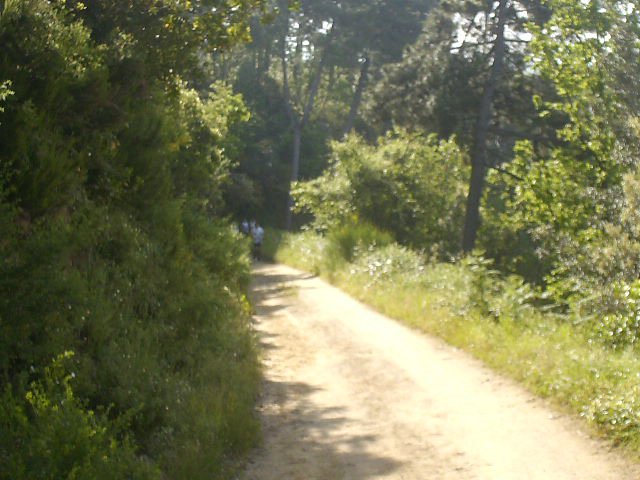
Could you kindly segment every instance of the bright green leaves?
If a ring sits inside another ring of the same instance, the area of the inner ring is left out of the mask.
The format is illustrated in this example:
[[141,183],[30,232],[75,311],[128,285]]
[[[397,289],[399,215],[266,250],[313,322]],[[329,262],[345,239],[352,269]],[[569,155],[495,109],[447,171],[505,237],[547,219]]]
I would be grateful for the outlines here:
[[[10,89],[11,85],[11,81],[0,82],[0,113],[1,115],[4,111],[3,102],[9,97],[15,93]],[[2,116],[0,115],[0,127],[2,124]]]
[[222,207],[222,185],[226,183],[231,165],[229,154],[233,154],[238,140],[229,133],[230,127],[248,120],[249,116],[240,96],[232,93],[230,88],[221,83],[211,85],[208,96],[204,97],[183,85],[180,89],[176,115],[173,119],[176,123],[171,127],[172,138],[167,148],[176,154],[172,164],[176,193],[182,197],[187,198],[211,212],[220,212]]
[[110,423],[105,413],[87,410],[82,401],[75,396],[72,386],[74,374],[69,373],[71,351],[54,359],[51,365],[45,368],[43,381],[32,382],[24,398],[17,397],[10,387],[6,386],[0,398],[0,430],[4,433],[0,438],[0,456],[3,460],[3,467],[0,476],[2,480],[21,480],[76,479],[97,480],[120,479],[150,480],[161,478],[158,470],[136,456],[135,451],[128,438],[122,438],[122,432]]
[[610,313],[599,318],[595,319],[594,333],[598,339],[606,344],[615,348],[622,348],[635,345],[640,339],[640,281],[636,281],[630,284],[624,283],[617,283],[613,285],[610,301],[612,306]]
[[[4,58],[14,56],[14,63],[3,66],[4,75],[8,76],[17,71],[26,76],[30,73],[28,65],[36,64],[44,56],[52,65],[50,70],[59,69],[60,81],[68,82],[72,79],[80,79],[88,72],[98,67],[102,59],[91,43],[90,36],[91,32],[72,13],[62,6],[39,0],[17,0],[8,3],[0,20],[0,26],[3,38]],[[22,87],[22,83],[14,79],[15,87]],[[47,80],[55,81],[58,76],[54,76]],[[51,90],[55,90],[54,86],[50,85]]]
[[582,147],[585,151],[593,153],[605,169],[609,164],[609,158],[615,146],[616,138],[615,123],[620,112],[615,93],[616,87],[611,69],[607,68],[607,59],[616,53],[618,47],[612,34],[616,24],[625,21],[618,8],[616,1],[601,1],[579,2],[560,0],[554,0],[549,3],[554,15],[543,27],[531,25],[533,39],[531,46],[533,66],[543,77],[552,81],[560,100],[547,99],[546,108],[561,111],[567,115],[570,121],[559,133],[561,137],[576,147]]
[[550,159],[543,161],[531,161],[534,156],[531,143],[521,142],[516,151],[516,159],[507,167],[512,176],[505,176],[501,179],[507,186],[509,192],[506,196],[507,214],[503,220],[509,224],[516,224],[532,226],[539,225],[551,226],[556,232],[576,232],[591,225],[599,211],[598,198],[589,194],[589,189],[595,189],[602,186],[604,174],[598,167],[588,162],[580,162],[563,150],[554,151]]
[[453,140],[440,142],[433,136],[426,137],[398,130],[380,138],[377,146],[371,146],[356,136],[352,136],[342,143],[333,143],[332,165],[322,177],[306,183],[299,184],[295,192],[298,207],[314,214],[317,227],[326,229],[356,221],[368,222],[381,229],[389,231],[401,242],[421,248],[430,248],[442,252],[455,252],[460,234],[467,172],[464,162],[464,156]]
[[545,147],[531,140],[517,143],[515,160],[504,168],[511,176],[494,176],[493,181],[501,185],[504,211],[501,215],[502,223],[515,235],[521,232],[533,239],[539,259],[551,273],[546,279],[561,298],[573,294],[597,280],[585,278],[596,273],[586,263],[595,256],[605,231],[620,215],[623,176],[633,162],[629,155],[630,145],[624,145],[625,139],[638,143],[631,138],[628,108],[621,93],[624,82],[617,74],[621,53],[624,49],[617,40],[618,32],[629,27],[630,16],[626,14],[622,3],[614,0],[579,2],[564,0],[550,0],[549,5],[553,13],[549,21],[542,25],[529,25],[533,36],[530,59],[534,71],[550,82],[554,89],[553,93],[534,95],[534,103],[546,120],[563,119],[556,131],[557,141]]
[[8,97],[14,93],[10,88],[11,86],[11,81],[5,81],[1,83],[0,84],[0,113],[4,111],[2,104]]
[[128,41],[134,58],[144,59],[153,75],[161,77],[177,73],[184,76],[192,76],[199,71],[200,54],[226,49],[239,42],[248,39],[249,20],[253,14],[265,11],[267,2],[260,0],[211,0],[193,1],[157,0],[150,2],[143,0],[95,0],[90,2],[64,2],[66,6],[91,29],[93,39],[100,44],[110,45],[125,37]]

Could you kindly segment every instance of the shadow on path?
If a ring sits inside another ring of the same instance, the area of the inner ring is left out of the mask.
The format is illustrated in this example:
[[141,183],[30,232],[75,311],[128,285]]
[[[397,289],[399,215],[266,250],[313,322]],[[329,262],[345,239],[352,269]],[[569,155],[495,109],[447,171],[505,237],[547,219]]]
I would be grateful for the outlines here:
[[400,469],[401,462],[368,452],[368,446],[377,441],[377,435],[349,434],[342,430],[353,421],[345,416],[345,409],[341,407],[320,407],[310,398],[317,389],[305,383],[267,380],[264,384],[264,393],[259,409],[263,427],[263,446],[258,449],[250,464],[245,480],[276,480],[294,479],[317,480],[363,480],[382,477]]
[[266,377],[258,407],[263,429],[263,443],[250,458],[247,470],[240,478],[244,480],[365,480],[390,476],[402,466],[402,462],[373,453],[371,446],[379,439],[375,432],[369,433],[355,419],[350,418],[347,406],[319,401],[318,396],[326,399],[324,387],[300,381],[297,368],[303,369],[313,356],[298,358],[289,364],[290,346],[283,343],[288,332],[273,331],[269,323],[274,320],[272,316],[294,304],[296,300],[295,290],[290,287],[290,282],[312,278],[309,274],[269,275],[268,267],[255,269],[251,296],[253,305],[261,319],[259,331],[260,344],[265,356]]

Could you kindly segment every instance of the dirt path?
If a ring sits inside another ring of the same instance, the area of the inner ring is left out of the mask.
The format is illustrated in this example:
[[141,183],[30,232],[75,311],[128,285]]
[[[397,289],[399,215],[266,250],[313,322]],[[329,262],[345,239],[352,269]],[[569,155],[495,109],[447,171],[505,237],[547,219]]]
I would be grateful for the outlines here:
[[393,479],[444,480],[454,479],[521,480],[587,480],[640,479],[640,472],[585,435],[572,420],[559,415],[509,381],[494,374],[458,350],[406,328],[378,314],[320,280],[283,266],[262,264],[256,268],[253,292],[257,307],[255,325],[263,343],[266,380],[260,407],[265,437],[263,447],[256,451],[242,480],[336,480]]

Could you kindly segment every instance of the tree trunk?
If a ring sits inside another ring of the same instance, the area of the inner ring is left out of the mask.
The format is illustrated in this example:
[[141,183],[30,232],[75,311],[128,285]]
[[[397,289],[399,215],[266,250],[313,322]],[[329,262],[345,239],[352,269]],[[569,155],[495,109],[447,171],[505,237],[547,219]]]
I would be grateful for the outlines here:
[[351,104],[346,126],[343,133],[343,137],[345,137],[350,133],[353,128],[355,120],[357,116],[362,99],[362,97],[368,78],[368,73],[370,65],[370,58],[366,55],[361,66],[359,79]]
[[299,175],[300,157],[302,130],[302,126],[300,122],[295,122],[293,129],[293,143],[291,171],[291,182],[289,187],[289,191],[286,216],[286,230],[290,231],[292,227],[293,213],[293,198],[291,194],[291,189],[294,183],[297,182]]
[[285,226],[287,230],[291,230],[293,213],[292,214],[293,199],[291,196],[291,185],[298,181],[300,166],[300,156],[302,132],[308,121],[313,110],[315,101],[319,88],[333,37],[335,23],[329,32],[327,39],[327,43],[324,49],[315,74],[310,86],[306,104],[304,106],[301,119],[294,109],[288,77],[288,69],[286,53],[283,48],[282,57],[283,87],[287,112],[290,118],[293,136],[293,144],[291,168],[291,183],[288,196]]
[[475,246],[477,236],[477,232],[480,225],[480,213],[479,209],[482,197],[486,175],[486,165],[475,162],[472,162],[469,186],[463,235],[463,241],[462,248],[465,253],[472,251]]
[[257,69],[259,78],[265,77],[268,73],[270,69],[270,63],[272,55],[272,44],[268,43],[264,49],[260,49],[257,53],[258,59],[258,65]]
[[471,159],[472,168],[467,201],[462,243],[462,248],[465,253],[470,252],[475,246],[478,231],[480,224],[480,206],[484,188],[488,164],[487,159],[487,136],[491,119],[494,96],[504,64],[505,42],[504,34],[508,0],[500,0],[497,13],[498,21],[496,28],[496,34],[493,63],[486,83],[481,101]]

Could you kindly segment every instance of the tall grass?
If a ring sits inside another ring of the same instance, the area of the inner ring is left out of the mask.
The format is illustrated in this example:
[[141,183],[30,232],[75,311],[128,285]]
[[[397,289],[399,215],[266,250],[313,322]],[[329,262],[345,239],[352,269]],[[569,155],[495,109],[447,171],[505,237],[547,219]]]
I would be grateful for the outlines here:
[[293,234],[287,233],[277,230],[267,229],[263,246],[263,256],[268,259],[283,262],[295,267],[315,274],[319,274],[327,269],[322,269],[322,263],[326,261],[324,252],[327,244],[324,238],[317,235],[309,231],[298,234]]
[[469,352],[496,370],[517,380],[538,395],[551,400],[559,407],[582,417],[597,431],[617,445],[623,446],[635,456],[640,456],[640,356],[634,348],[612,349],[597,341],[578,319],[556,313],[539,305],[540,296],[517,277],[505,278],[492,271],[487,261],[472,258],[456,263],[432,263],[419,254],[394,244],[359,251],[350,261],[336,262],[325,258],[334,254],[336,247],[329,244],[333,240],[307,233],[297,236],[287,235],[273,256],[276,260],[304,269],[316,271],[353,296],[387,315],[421,331],[441,337],[450,343]]

